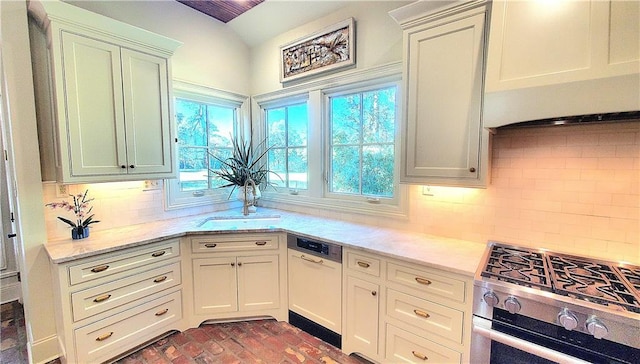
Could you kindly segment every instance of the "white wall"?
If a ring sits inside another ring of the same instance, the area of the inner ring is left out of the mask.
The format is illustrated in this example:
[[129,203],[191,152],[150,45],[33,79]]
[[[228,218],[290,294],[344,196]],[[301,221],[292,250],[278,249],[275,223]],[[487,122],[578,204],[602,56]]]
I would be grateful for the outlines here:
[[8,111],[8,118],[4,121],[9,137],[8,143],[10,164],[14,166],[13,170],[16,192],[16,212],[18,232],[17,242],[21,250],[20,269],[22,276],[22,287],[27,328],[28,348],[32,361],[38,363],[54,359],[58,353],[58,343],[56,334],[52,301],[51,279],[47,255],[43,247],[47,239],[43,211],[43,201],[37,137],[35,107],[30,61],[26,3],[22,1],[0,1],[2,58],[6,87],[3,91],[3,102]]
[[282,34],[262,44],[251,49],[251,62],[250,66],[251,82],[251,96],[277,90],[282,88],[279,78],[280,46],[304,37],[353,16],[356,23],[356,69],[366,69],[378,65],[402,61],[402,31],[399,25],[388,15],[388,11],[402,6],[408,3],[400,1],[355,1],[340,10]]
[[71,4],[182,42],[182,46],[177,50],[172,58],[173,78],[245,95],[249,95],[249,49],[235,33],[222,23],[204,15],[176,1],[66,1]]

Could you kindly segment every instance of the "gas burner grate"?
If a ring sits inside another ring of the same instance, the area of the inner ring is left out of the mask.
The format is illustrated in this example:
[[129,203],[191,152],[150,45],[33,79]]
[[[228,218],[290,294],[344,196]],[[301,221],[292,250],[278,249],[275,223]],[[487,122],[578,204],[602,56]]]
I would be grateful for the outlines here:
[[496,279],[525,286],[539,288],[547,291],[551,291],[551,283],[549,275],[545,265],[545,257],[543,253],[512,247],[494,245],[488,257],[486,265],[481,274],[482,276]]
[[605,305],[621,306],[630,311],[640,313],[640,299],[636,290],[623,277],[612,264],[571,256],[558,254],[547,254],[548,263],[555,293]]

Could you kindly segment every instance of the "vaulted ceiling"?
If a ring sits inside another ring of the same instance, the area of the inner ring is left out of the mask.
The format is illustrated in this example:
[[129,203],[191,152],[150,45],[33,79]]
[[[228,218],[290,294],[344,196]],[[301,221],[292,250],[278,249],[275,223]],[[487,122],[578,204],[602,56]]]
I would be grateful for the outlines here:
[[248,10],[265,1],[263,0],[175,0],[194,9],[205,14],[223,22],[226,23],[230,21]]

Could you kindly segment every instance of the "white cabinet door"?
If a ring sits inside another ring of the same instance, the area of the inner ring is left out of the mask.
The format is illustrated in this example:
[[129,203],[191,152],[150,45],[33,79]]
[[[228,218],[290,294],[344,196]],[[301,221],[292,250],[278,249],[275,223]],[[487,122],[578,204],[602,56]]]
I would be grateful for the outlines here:
[[[120,62],[120,48],[111,44],[65,32],[62,35],[64,84],[67,119],[59,122],[66,123],[66,129],[61,125],[62,130],[68,130],[68,140],[61,138],[62,158],[68,158],[63,164],[70,163],[67,177],[121,174],[127,171],[121,167],[127,164],[126,153],[122,85]],[[68,147],[68,153],[63,152]]]
[[424,183],[450,185],[482,185],[481,177],[487,167],[481,159],[488,149],[482,130],[481,115],[484,63],[484,41],[485,11],[483,7],[470,12],[458,15],[455,20],[424,24],[405,30],[405,79],[407,91],[406,126],[404,133],[402,174],[401,181],[411,183]]
[[363,354],[374,359],[378,354],[379,301],[380,293],[380,288],[378,284],[371,283],[355,277],[347,275],[346,280],[346,294],[345,298],[346,310],[345,314],[346,326],[346,331],[343,336],[343,347],[345,352],[350,353],[354,352]]
[[221,258],[215,258],[193,259],[194,302],[196,314],[206,314],[237,311],[238,306],[237,293],[237,284],[236,261],[236,257],[225,257]]
[[249,256],[237,258],[238,294],[238,306],[239,311],[245,311],[260,310],[278,308],[280,304],[279,300],[280,294],[279,265],[279,259],[277,255],[268,255],[266,256]]
[[127,49],[122,49],[122,68],[124,104],[127,142],[127,165],[129,174],[170,173],[173,169],[171,147],[172,149],[169,96],[168,87],[167,59]]

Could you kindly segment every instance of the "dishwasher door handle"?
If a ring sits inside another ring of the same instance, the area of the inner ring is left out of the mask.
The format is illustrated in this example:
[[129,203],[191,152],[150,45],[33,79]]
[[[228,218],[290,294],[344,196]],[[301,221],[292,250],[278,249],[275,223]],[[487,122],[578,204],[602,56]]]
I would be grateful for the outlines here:
[[302,259],[306,261],[307,261],[318,264],[322,264],[324,263],[322,259],[318,260],[317,260],[310,258],[309,258],[303,254],[299,257]]

